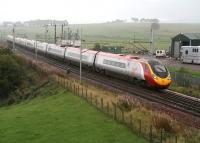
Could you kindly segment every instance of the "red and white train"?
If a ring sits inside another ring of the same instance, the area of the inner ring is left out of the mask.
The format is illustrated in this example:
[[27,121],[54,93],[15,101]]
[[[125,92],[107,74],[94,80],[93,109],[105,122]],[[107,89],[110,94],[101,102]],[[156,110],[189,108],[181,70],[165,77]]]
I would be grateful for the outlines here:
[[[149,86],[160,89],[165,89],[169,87],[171,83],[171,77],[169,72],[167,68],[162,64],[158,61],[153,59],[141,59],[137,57],[130,55],[114,54],[91,50],[87,49],[83,49],[82,52],[82,61],[83,65],[89,68],[91,68],[91,67],[96,71],[106,71],[110,72],[115,73],[118,75],[129,77],[129,79],[133,80],[141,81],[148,85]],[[16,44],[29,50],[35,51],[36,50],[40,53],[45,54],[43,55],[53,56],[54,58],[61,59],[68,62],[74,63],[78,63],[80,60],[80,50],[79,48],[71,47],[61,47],[57,45],[53,44],[50,44],[42,42],[20,38],[15,38],[15,42]],[[9,35],[8,34],[7,41],[11,43],[13,42],[13,36]]]

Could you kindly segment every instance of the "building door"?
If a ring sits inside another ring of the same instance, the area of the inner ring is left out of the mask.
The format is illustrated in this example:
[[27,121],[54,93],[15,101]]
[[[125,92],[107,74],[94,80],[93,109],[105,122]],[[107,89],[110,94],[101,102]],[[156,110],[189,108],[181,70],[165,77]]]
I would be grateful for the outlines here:
[[174,46],[174,56],[175,58],[179,58],[180,54],[180,42],[179,41],[175,41]]

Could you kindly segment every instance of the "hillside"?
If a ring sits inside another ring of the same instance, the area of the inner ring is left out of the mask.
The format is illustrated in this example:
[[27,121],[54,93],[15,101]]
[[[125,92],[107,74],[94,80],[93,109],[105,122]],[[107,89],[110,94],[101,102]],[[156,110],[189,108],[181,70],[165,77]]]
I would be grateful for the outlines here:
[[0,108],[0,143],[21,143],[27,142],[56,143],[54,142],[63,143],[112,143],[145,143],[146,141],[132,134],[130,130],[112,120],[77,96],[73,96],[73,94],[64,90],[63,88],[59,87],[52,83],[50,83],[38,91],[41,93],[37,97],[32,100],[28,100],[19,104]]

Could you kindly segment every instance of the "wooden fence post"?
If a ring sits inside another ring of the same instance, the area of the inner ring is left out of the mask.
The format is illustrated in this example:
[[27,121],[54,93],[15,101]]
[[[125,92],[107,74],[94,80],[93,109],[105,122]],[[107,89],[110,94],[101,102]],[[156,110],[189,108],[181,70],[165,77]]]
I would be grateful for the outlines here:
[[130,122],[131,130],[133,130],[133,117],[131,113],[130,115]]
[[87,88],[86,91],[86,101],[87,99],[87,95],[88,97],[87,92]]
[[177,134],[175,137],[175,143],[177,143],[178,139]]
[[79,84],[78,86],[78,97],[79,95]]
[[142,123],[140,118],[139,123],[139,134],[143,133],[142,132]]
[[153,142],[152,133],[152,125],[150,125],[149,140],[150,142],[151,143]]
[[107,102],[107,113],[109,116],[109,102]]
[[121,109],[122,117],[122,121],[124,124],[125,119],[124,121],[124,111],[125,110]]
[[160,143],[163,143],[163,132],[161,128],[160,137]]
[[115,103],[113,104],[114,106],[114,118],[116,121],[117,117],[116,112],[116,108],[117,108]]
[[103,98],[101,98],[101,108],[103,111]]
[[91,91],[90,96],[91,106],[92,104],[92,99],[93,101],[92,96],[92,92]]

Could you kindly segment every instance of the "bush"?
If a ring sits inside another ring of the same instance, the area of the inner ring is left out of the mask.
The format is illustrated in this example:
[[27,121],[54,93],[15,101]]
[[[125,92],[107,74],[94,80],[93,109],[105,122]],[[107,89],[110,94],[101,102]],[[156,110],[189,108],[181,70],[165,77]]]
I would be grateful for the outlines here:
[[23,71],[21,67],[12,53],[9,49],[0,49],[0,88],[0,98],[6,98],[8,97],[10,93],[14,92],[20,85],[20,84],[22,81],[24,72]]
[[155,115],[153,118],[153,124],[157,130],[159,130],[163,129],[163,130],[171,133],[174,132],[172,127],[170,123],[170,120],[164,117],[158,116]]

